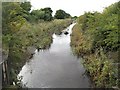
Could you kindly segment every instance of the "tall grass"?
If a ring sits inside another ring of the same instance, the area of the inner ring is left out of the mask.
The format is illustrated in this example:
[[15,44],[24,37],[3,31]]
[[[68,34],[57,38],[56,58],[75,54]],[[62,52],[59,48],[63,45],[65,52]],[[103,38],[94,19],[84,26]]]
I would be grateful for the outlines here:
[[114,62],[113,58],[109,58],[107,54],[104,52],[102,48],[98,49],[96,47],[95,51],[92,51],[93,47],[92,49],[93,42],[89,37],[91,36],[84,33],[83,32],[81,28],[80,24],[77,23],[73,28],[73,32],[71,36],[71,43],[72,49],[74,54],[78,56],[83,58],[83,63],[86,69],[87,74],[89,75],[91,80],[93,83],[93,87],[100,88],[111,88],[118,87],[119,83],[117,66]]

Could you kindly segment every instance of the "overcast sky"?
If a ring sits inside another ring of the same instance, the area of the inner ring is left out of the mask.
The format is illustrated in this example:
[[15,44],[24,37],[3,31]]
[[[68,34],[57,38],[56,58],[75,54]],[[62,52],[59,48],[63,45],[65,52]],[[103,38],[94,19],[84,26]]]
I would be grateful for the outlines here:
[[113,3],[117,2],[119,0],[30,0],[30,1],[32,5],[32,9],[38,9],[47,7],[51,7],[51,8],[53,11],[53,16],[54,14],[56,11],[56,10],[61,9],[65,11],[73,16],[79,16],[83,14],[84,14],[85,10],[86,12],[89,11],[97,11],[101,12],[104,8],[112,4]]

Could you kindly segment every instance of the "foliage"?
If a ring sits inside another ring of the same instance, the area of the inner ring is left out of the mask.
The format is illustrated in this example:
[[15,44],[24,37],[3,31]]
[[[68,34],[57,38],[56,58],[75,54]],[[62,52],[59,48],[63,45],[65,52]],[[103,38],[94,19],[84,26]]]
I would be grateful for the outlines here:
[[45,7],[47,8],[40,9],[45,12],[44,20],[47,21],[51,21],[53,17],[52,16],[52,12],[53,12],[51,8],[49,7]]
[[27,20],[31,19],[28,17],[30,17],[30,13],[29,13],[31,9],[32,6],[30,2],[24,2],[20,4],[20,7],[24,8],[23,9],[23,13],[24,11],[23,17]]
[[[120,31],[118,27],[119,24],[118,19],[118,15],[120,11],[120,9],[118,6],[119,2],[117,2],[104,9],[105,10],[101,13],[95,12],[87,12],[83,15],[79,16],[77,20],[77,24],[74,26],[73,31],[71,38],[71,45],[74,52],[76,54],[79,56],[82,56],[84,59],[84,64],[86,68],[86,69],[95,85],[95,87],[109,87],[109,88],[118,86],[118,82],[119,80],[117,76],[118,72],[116,68],[117,68],[115,57],[112,57],[114,56],[109,53],[115,53],[119,51],[120,47],[120,40],[118,39]],[[114,55],[116,56],[118,55]]]
[[23,2],[25,3],[21,3],[20,5],[25,11],[29,12],[31,10],[31,6],[32,6],[30,2]]
[[38,10],[32,10],[32,12],[30,14],[30,21],[35,21],[35,22],[41,19],[45,21],[51,21],[53,17],[52,18],[52,14],[53,10],[52,12],[51,8],[47,7],[49,8],[45,8]]
[[3,4],[2,7],[2,23],[3,21],[2,26],[3,30],[3,34],[12,33],[10,32],[14,33],[17,32],[26,21],[26,20],[27,19],[23,18],[22,14],[23,16],[23,11],[21,10],[24,10],[20,7],[20,3],[13,3],[3,2],[5,3],[1,3]]
[[54,18],[59,19],[63,19],[71,17],[70,14],[66,13],[65,11],[60,9],[61,10],[57,10],[54,16]]
[[[58,20],[54,19],[53,21],[52,16],[52,12],[51,8],[45,8],[38,10],[32,10],[34,11],[30,12],[31,5],[30,2],[19,3],[17,2],[6,2],[2,3],[2,17],[3,15],[2,22],[2,31],[3,29],[2,37],[2,41],[3,47],[2,52],[7,56],[8,66],[8,71],[10,79],[10,85],[12,85],[14,81],[17,85],[17,75],[19,72],[22,66],[31,56],[34,52],[35,51],[30,52],[28,49],[28,47],[40,48],[41,49],[49,48],[50,45],[52,41],[52,34],[58,32],[60,32],[69,25],[71,24],[72,20],[70,19]],[[33,18],[34,22],[32,22],[32,20]],[[39,21],[41,22],[38,22]],[[45,22],[46,21],[48,22]]]
[[116,86],[118,85],[117,78],[117,71],[118,73],[117,68],[117,66],[113,66],[115,65],[111,63],[106,56],[102,50],[101,48],[101,50],[97,52],[94,54],[90,54],[89,58],[85,57],[88,59],[85,59],[84,64],[86,68],[86,71],[89,72],[90,78],[91,76],[93,83],[94,81],[95,87],[103,88],[102,87],[112,88],[110,87]]

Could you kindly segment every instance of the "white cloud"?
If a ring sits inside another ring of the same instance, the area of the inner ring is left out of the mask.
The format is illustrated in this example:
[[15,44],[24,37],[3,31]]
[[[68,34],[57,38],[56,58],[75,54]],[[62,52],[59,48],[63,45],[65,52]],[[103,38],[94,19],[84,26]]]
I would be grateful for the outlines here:
[[113,3],[119,1],[117,0],[30,0],[33,7],[31,8],[34,9],[38,9],[47,7],[51,7],[53,11],[53,15],[54,14],[56,10],[61,9],[62,9],[68,13],[69,13],[73,16],[76,16],[74,15],[78,16],[82,14],[86,11],[100,11],[100,12],[106,7],[112,4]]

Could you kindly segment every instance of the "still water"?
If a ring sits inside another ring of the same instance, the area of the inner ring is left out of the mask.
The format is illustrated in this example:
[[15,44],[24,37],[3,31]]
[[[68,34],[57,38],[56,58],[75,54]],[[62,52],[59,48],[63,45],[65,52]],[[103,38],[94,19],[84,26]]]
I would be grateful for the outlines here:
[[72,54],[72,51],[70,45],[70,35],[72,32],[72,27],[76,24],[72,24],[64,30],[69,32],[70,33],[66,35],[63,33],[60,35],[53,34],[53,43],[52,43],[50,48],[46,50],[40,50],[39,52],[36,50],[34,55],[32,59],[30,59],[28,63],[27,61],[26,63],[23,67],[18,76],[22,76],[22,84],[29,88],[89,88],[91,85],[89,80],[87,76],[85,75],[84,74],[85,70],[81,62],[83,60],[78,58]]

